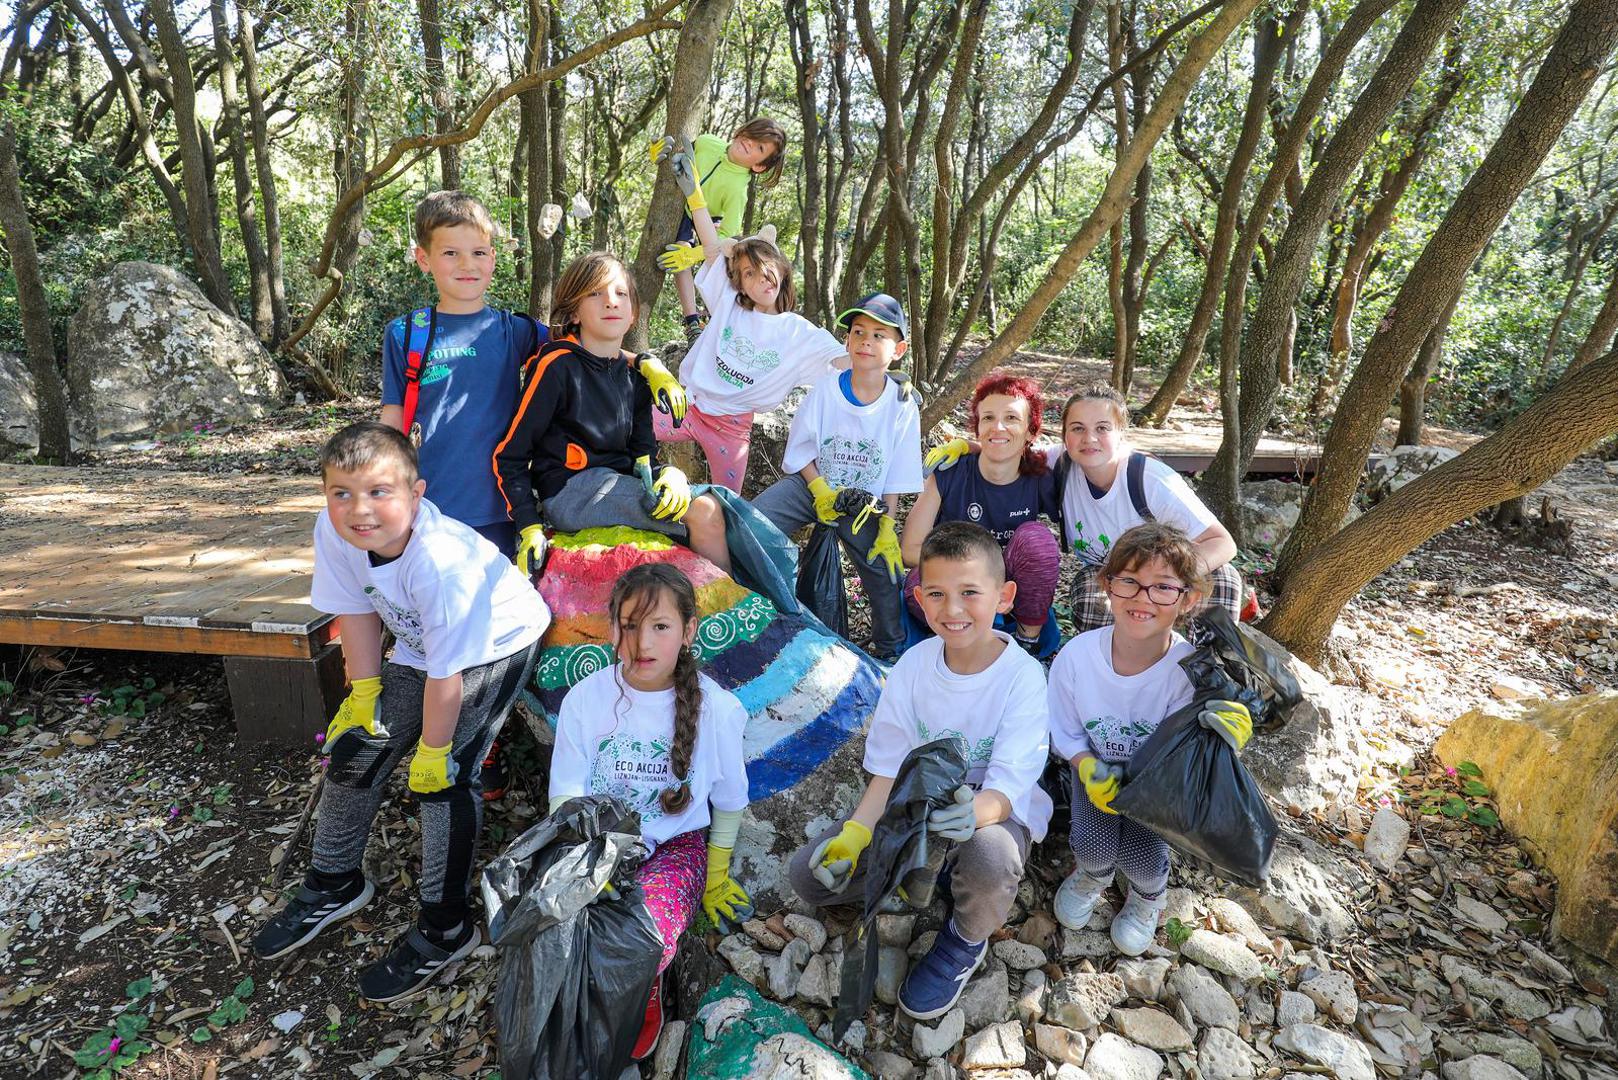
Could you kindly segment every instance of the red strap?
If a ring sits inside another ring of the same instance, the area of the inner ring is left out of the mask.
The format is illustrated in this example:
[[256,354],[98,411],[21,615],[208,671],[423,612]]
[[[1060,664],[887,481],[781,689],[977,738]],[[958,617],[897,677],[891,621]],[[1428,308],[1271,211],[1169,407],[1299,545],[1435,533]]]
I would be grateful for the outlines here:
[[411,430],[418,403],[420,370],[422,365],[422,353],[413,351],[408,354],[404,377],[405,381],[402,405],[402,429],[407,436]]

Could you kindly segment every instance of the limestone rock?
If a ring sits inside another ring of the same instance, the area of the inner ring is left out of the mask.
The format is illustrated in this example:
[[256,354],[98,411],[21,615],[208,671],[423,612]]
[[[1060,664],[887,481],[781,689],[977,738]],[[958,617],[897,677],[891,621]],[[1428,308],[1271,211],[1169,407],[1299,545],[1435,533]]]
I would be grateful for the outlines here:
[[1299,984],[1298,991],[1305,995],[1318,1007],[1340,1023],[1346,1025],[1354,1023],[1358,1007],[1358,999],[1353,980],[1345,971],[1328,971]]
[[1174,1018],[1159,1010],[1148,1008],[1125,1009],[1115,1007],[1110,1014],[1110,1019],[1120,1033],[1133,1042],[1154,1050],[1168,1052],[1188,1051],[1193,1048],[1192,1037]]
[[794,1032],[782,1032],[763,1039],[754,1047],[747,1074],[753,1080],[855,1080],[858,1075],[846,1059],[817,1040]]
[[1263,966],[1250,949],[1239,940],[1198,927],[1181,947],[1181,955],[1193,962],[1248,983],[1258,982],[1264,978]]
[[683,1047],[687,1026],[685,1021],[671,1020],[665,1023],[657,1045],[653,1069],[654,1080],[672,1080],[678,1065],[680,1054]]
[[1540,996],[1504,978],[1488,975],[1447,953],[1440,957],[1440,967],[1445,978],[1452,983],[1459,983],[1469,992],[1489,1002],[1498,1002],[1507,1015],[1529,1021],[1539,1020],[1550,1012],[1550,1007]]
[[1044,971],[1034,970],[1024,973],[1022,987],[1013,1004],[1013,1011],[1018,1020],[1026,1024],[1034,1023],[1044,1018],[1048,988],[1048,980]]
[[1204,1080],[1249,1080],[1256,1075],[1251,1053],[1246,1044],[1233,1032],[1221,1027],[1212,1027],[1206,1032],[1198,1049],[1197,1062]]
[[757,919],[751,919],[744,922],[741,928],[744,933],[761,947],[765,949],[777,952],[785,947],[787,940],[778,934],[761,920]]
[[1531,841],[1559,882],[1553,930],[1610,963],[1618,963],[1618,840],[1618,695],[1608,692],[1555,701],[1533,701],[1505,716],[1486,709],[1469,712],[1453,722],[1435,746],[1438,757],[1453,767],[1467,760],[1479,766],[1506,827]]
[[1210,897],[1204,903],[1219,932],[1237,936],[1251,951],[1268,953],[1272,951],[1272,945],[1269,938],[1249,912],[1234,900],[1224,897]]
[[958,1006],[965,1015],[968,1030],[975,1031],[988,1025],[1001,1023],[1009,1019],[1012,1004],[1007,971],[1004,967],[997,966],[989,970],[982,971],[968,983],[958,1002]]
[[1047,1016],[1056,1023],[1074,1030],[1087,1030],[1099,1026],[1114,1006],[1126,998],[1122,980],[1114,974],[1076,973],[1065,977],[1053,986],[1047,1000]]
[[1493,934],[1505,931],[1508,926],[1508,920],[1489,904],[1470,896],[1457,894],[1454,899],[1454,907],[1457,914],[1467,923],[1487,933]]
[[1377,810],[1366,833],[1363,844],[1364,853],[1374,866],[1386,873],[1391,873],[1395,866],[1404,856],[1411,832],[1411,826],[1395,811],[1388,807],[1382,807]]
[[1148,1001],[1160,1000],[1172,963],[1168,958],[1153,958],[1127,958],[1118,962],[1113,972],[1122,979],[1128,997]]
[[871,1074],[879,1080],[911,1080],[915,1072],[915,1065],[908,1059],[898,1054],[886,1051],[872,1051],[865,1054],[864,1058]]
[[1457,456],[1459,452],[1447,447],[1402,445],[1398,446],[1371,464],[1367,471],[1364,490],[1368,501],[1374,505],[1420,476]]
[[1163,1073],[1164,1059],[1152,1050],[1136,1045],[1114,1033],[1105,1033],[1099,1037],[1091,1047],[1084,1063],[1084,1069],[1096,1080],[1156,1080]]
[[1035,1046],[1039,1053],[1054,1063],[1063,1064],[1082,1065],[1088,1049],[1088,1040],[1083,1034],[1058,1025],[1034,1024]]
[[827,939],[827,931],[820,921],[811,917],[795,913],[789,913],[784,918],[784,923],[788,930],[796,937],[807,941],[812,952],[819,953],[825,946]]
[[1273,1041],[1276,1047],[1309,1063],[1327,1068],[1339,1080],[1375,1080],[1375,1068],[1369,1049],[1358,1040],[1310,1023],[1300,1023],[1281,1029]]
[[34,391],[34,380],[24,357],[8,352],[0,351],[0,451],[17,451],[28,454],[36,452],[39,444],[37,421],[37,403]]
[[942,1057],[950,1052],[961,1040],[965,1032],[965,1015],[959,1008],[951,1011],[932,1025],[918,1022],[912,1031],[912,1047],[918,1057],[927,1058]]
[[718,947],[718,952],[736,974],[754,986],[762,986],[767,985],[764,959],[748,942],[747,938],[741,935],[731,934],[721,940]]
[[[1285,723],[1277,730],[1256,736],[1243,751],[1243,762],[1265,791],[1284,805],[1296,805],[1306,811],[1339,809],[1355,802],[1366,749],[1360,733],[1360,720],[1343,691],[1302,661],[1290,657],[1287,666],[1298,682],[1303,699],[1285,714]],[[1286,655],[1286,650],[1257,631],[1250,631],[1279,654]]]
[[1011,969],[1019,972],[1041,967],[1048,961],[1043,950],[1035,946],[1013,939],[1007,939],[994,943],[991,947],[992,954],[1001,960]]
[[81,306],[70,321],[65,372],[75,412],[75,434],[86,446],[140,435],[177,433],[200,423],[226,423],[265,416],[279,404],[285,389],[280,371],[247,325],[217,309],[191,280],[172,268],[143,262],[123,262],[84,291]]
[[[1268,480],[1240,484],[1240,510],[1244,541],[1249,545],[1271,551],[1278,551],[1298,519],[1308,488],[1303,484],[1278,480]],[[1360,516],[1359,508],[1352,506],[1344,520],[1344,525]]]
[[1013,1021],[992,1025],[966,1038],[961,1065],[968,1070],[1021,1068],[1026,1058],[1021,1025]]
[[795,995],[805,965],[811,955],[807,942],[795,940],[788,943],[781,953],[767,962],[766,966],[770,993],[779,1001],[786,1001]]
[[876,999],[890,1006],[897,1004],[899,990],[908,971],[908,958],[903,950],[889,946],[879,946],[877,974],[874,983]]
[[1307,837],[1283,827],[1277,842],[1269,876],[1263,891],[1236,885],[1229,891],[1262,925],[1273,926],[1312,943],[1331,944],[1356,930],[1355,918],[1343,902],[1366,883],[1365,870]]
[[933,1057],[926,1062],[923,1080],[956,1080],[957,1071],[948,1061],[941,1057]]
[[1107,929],[1086,929],[1077,931],[1064,928],[1061,935],[1061,959],[1065,961],[1083,958],[1105,958],[1116,952]]
[[1505,1062],[1483,1055],[1475,1055],[1457,1062],[1446,1062],[1442,1068],[1442,1080],[1524,1080],[1523,1073]]
[[916,919],[915,914],[878,914],[876,922],[876,928],[879,944],[906,949],[911,945],[914,936],[913,932]]
[[1240,1026],[1240,1011],[1232,995],[1204,970],[1192,964],[1179,966],[1169,977],[1168,984],[1176,999],[1185,1006],[1199,1026],[1223,1027],[1233,1031]]
[[1313,1000],[1301,993],[1283,989],[1277,997],[1275,1025],[1285,1028],[1294,1024],[1314,1021],[1317,1009]]
[[[1498,1058],[1518,1069],[1526,1075],[1536,1077],[1540,1075],[1544,1060],[1541,1052],[1531,1041],[1518,1037],[1490,1032],[1458,1033],[1458,1041],[1477,1054],[1483,1054]],[[1547,1027],[1555,1037],[1554,1016],[1547,1019]]]
[[1092,1080],[1089,1073],[1079,1066],[1068,1063],[1063,1063],[1055,1068],[1054,1073],[1048,1070],[1046,1074],[1047,1080]]
[[796,989],[797,996],[804,1001],[828,1007],[834,1005],[840,986],[840,969],[832,966],[832,958],[828,955],[815,955],[810,957],[804,968]]

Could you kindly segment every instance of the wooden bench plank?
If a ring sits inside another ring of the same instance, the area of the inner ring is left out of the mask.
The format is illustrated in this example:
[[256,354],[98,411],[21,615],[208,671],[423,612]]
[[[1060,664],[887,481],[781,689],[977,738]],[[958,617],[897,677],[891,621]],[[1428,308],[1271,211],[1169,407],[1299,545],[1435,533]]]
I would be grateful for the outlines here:
[[0,611],[0,642],[79,648],[89,648],[292,659],[310,659],[322,643],[319,635],[329,621],[335,628],[335,620],[321,615],[321,622],[300,632],[271,633],[189,626],[159,625],[107,619],[85,620],[51,617],[28,617]]

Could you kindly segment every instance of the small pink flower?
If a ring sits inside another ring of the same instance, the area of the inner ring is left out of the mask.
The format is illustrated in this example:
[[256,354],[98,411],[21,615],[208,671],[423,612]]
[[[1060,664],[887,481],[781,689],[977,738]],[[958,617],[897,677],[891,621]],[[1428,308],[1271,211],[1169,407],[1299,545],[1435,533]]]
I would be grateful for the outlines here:
[[168,811],[168,816],[171,821],[179,815],[180,811],[178,807],[171,805]]
[[325,733],[321,732],[314,735],[314,740],[317,745],[323,744],[326,738]]
[[1390,797],[1385,794],[1378,799],[1378,805],[1384,807],[1390,806],[1392,801]]
[[1458,775],[1457,769],[1455,767],[1445,766],[1444,771],[1446,777],[1452,778]]
[[117,1055],[121,1045],[121,1038],[114,1036],[109,1045],[107,1053],[109,1058]]
[[78,698],[79,703],[87,705],[94,704],[98,699],[97,695],[92,693]]

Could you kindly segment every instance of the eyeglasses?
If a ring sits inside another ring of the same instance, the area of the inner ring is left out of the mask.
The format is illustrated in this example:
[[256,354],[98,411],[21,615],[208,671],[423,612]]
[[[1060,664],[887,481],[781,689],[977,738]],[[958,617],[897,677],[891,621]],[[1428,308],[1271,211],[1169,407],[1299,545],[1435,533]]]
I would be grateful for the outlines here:
[[1161,582],[1146,586],[1134,578],[1125,576],[1108,575],[1108,591],[1111,595],[1121,599],[1136,598],[1144,588],[1150,601],[1159,606],[1174,606],[1184,594],[1192,591],[1190,587],[1169,584]]

